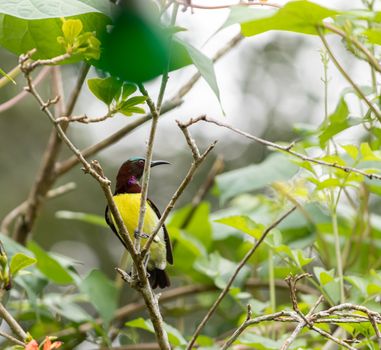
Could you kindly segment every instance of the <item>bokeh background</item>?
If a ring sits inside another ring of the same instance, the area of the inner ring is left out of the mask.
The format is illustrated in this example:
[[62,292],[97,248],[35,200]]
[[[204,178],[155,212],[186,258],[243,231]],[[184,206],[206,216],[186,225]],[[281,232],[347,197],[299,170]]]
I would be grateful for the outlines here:
[[[160,121],[155,145],[154,158],[171,161],[171,166],[155,168],[152,173],[149,193],[160,209],[164,207],[183,178],[191,162],[191,155],[181,132],[175,123],[176,119],[184,120],[204,114],[223,119],[248,132],[273,141],[291,141],[298,137],[294,130],[295,124],[317,126],[323,118],[323,86],[321,79],[323,69],[320,56],[321,44],[318,38],[312,36],[270,32],[246,39],[215,65],[216,74],[221,93],[222,108],[206,83],[201,79],[185,98],[182,106],[164,115]],[[109,229],[80,222],[56,218],[57,211],[66,210],[104,215],[105,200],[97,184],[77,166],[56,183],[76,182],[76,190],[46,203],[33,230],[33,237],[44,248],[70,257],[78,261],[78,270],[84,274],[94,267],[99,268],[110,276],[114,276],[114,268],[118,263],[123,249]],[[18,105],[0,115],[0,218],[26,199],[38,169],[52,127],[33,99],[29,96]],[[225,163],[225,172],[261,161],[269,151],[221,128],[212,126],[198,125],[191,128],[194,137],[201,148],[215,139],[220,140],[214,153],[203,166],[177,205],[177,209],[191,200],[217,155],[223,155]],[[238,26],[229,27],[215,34],[227,17],[228,9],[211,11],[194,9],[194,13],[179,11],[178,25],[189,29],[179,34],[211,57],[213,53],[238,32]],[[113,179],[121,163],[131,156],[144,155],[149,126],[147,122],[127,137],[94,157],[100,161],[108,177]],[[118,115],[102,123],[86,125],[72,124],[68,134],[79,148],[94,144],[135,119]],[[359,62],[354,62],[341,43],[336,38],[331,44],[350,73],[360,85],[369,85],[371,77]],[[85,84],[74,114],[85,113],[90,116],[101,116],[107,108],[91,94]],[[340,92],[347,84],[330,64],[329,111],[333,111]],[[195,71],[188,67],[170,74],[166,96],[170,98]],[[62,67],[66,95],[74,85],[80,65]],[[0,103],[4,102],[22,90],[25,81],[19,76],[16,86],[11,84],[1,90]],[[315,1],[325,6],[342,9],[360,7],[361,1],[338,0],[334,1]],[[17,57],[1,49],[0,54],[1,68],[7,71],[17,64]],[[155,97],[159,89],[159,78],[147,84],[148,91]],[[46,97],[51,96],[48,77],[39,87]],[[349,138],[362,136],[360,130],[352,129],[340,137]],[[221,208],[220,203],[209,194],[215,209]],[[61,160],[70,155],[69,151],[63,150]],[[89,77],[97,76],[97,72],[90,70]],[[200,5],[210,2],[199,0]],[[281,4],[287,1],[277,1]]]

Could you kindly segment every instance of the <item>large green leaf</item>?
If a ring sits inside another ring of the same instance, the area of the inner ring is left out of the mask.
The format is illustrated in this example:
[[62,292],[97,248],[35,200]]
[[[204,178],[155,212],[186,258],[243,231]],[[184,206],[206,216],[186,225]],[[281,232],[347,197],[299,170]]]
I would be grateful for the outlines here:
[[[51,0],[47,1],[31,0],[19,0],[10,2],[4,1],[0,3],[0,45],[3,47],[16,54],[25,53],[32,49],[38,49],[33,58],[51,58],[63,54],[65,51],[62,45],[58,43],[57,37],[62,36],[62,22],[61,18],[68,17],[80,19],[83,25],[83,32],[94,32],[97,36],[105,30],[106,26],[110,21],[109,16],[100,10],[106,11],[109,6],[102,5],[100,0],[88,0],[84,1],[74,0]],[[82,59],[78,57],[66,62],[71,62]]]
[[58,284],[68,284],[73,282],[73,278],[69,273],[58,261],[54,259],[40,247],[36,242],[30,241],[28,244],[28,248],[34,253],[37,260],[36,266],[42,273],[52,281]]
[[223,202],[239,194],[260,189],[269,185],[275,181],[280,181],[289,179],[297,172],[298,167],[287,159],[287,157],[278,153],[274,153],[261,163],[224,173],[218,176],[216,180],[220,195],[221,201]]
[[251,36],[272,30],[278,30],[295,32],[307,34],[317,34],[316,26],[321,23],[323,19],[337,15],[337,11],[329,9],[305,0],[298,1],[293,1],[289,2],[270,17],[257,19],[247,22],[241,24],[242,34],[246,36]]
[[92,270],[83,281],[80,286],[80,290],[84,293],[87,294],[90,301],[94,306],[101,316],[106,327],[112,319],[115,311],[117,307],[118,297],[118,291],[116,287],[101,271],[97,270]]

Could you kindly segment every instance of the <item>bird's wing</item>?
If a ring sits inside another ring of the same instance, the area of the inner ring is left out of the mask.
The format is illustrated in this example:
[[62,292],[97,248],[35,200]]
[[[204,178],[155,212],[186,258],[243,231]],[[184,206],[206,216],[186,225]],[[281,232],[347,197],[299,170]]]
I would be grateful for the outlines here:
[[[163,223],[164,239],[166,247],[166,257],[167,261],[169,264],[173,264],[173,259],[172,248],[170,238],[167,230],[165,225]],[[150,199],[147,199],[147,201],[150,206],[159,218],[161,217],[161,214],[159,210],[155,205]]]
[[126,243],[124,241],[120,235],[118,231],[113,222],[111,215],[111,213],[108,206],[106,206],[105,211],[105,219],[106,223],[107,223],[118,238],[126,249],[128,250]]

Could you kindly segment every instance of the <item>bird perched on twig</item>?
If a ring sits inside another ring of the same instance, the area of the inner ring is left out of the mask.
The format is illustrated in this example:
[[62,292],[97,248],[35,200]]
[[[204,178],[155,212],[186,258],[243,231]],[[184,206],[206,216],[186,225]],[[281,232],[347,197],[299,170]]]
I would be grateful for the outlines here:
[[[128,160],[122,164],[117,174],[115,190],[113,198],[125,225],[130,235],[133,236],[138,226],[140,212],[141,194],[141,187],[139,181],[143,175],[145,159],[141,157],[135,157]],[[150,284],[152,288],[160,287],[164,288],[170,285],[170,280],[165,270],[167,263],[173,264],[173,259],[170,239],[165,225],[163,225],[155,237],[150,247],[147,268]],[[146,205],[146,210],[142,232],[142,240],[143,244],[156,227],[161,215],[154,203],[148,199]],[[105,213],[105,217],[106,221],[123,245],[127,248],[126,244],[116,228],[115,222],[107,205]],[[165,161],[151,161],[151,167],[163,164],[170,164]]]

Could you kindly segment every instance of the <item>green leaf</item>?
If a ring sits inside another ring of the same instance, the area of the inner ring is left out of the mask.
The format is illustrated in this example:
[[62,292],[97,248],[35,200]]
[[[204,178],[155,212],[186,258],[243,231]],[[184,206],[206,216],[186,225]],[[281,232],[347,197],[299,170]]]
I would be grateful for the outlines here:
[[66,211],[59,211],[54,215],[58,218],[61,219],[76,220],[103,227],[108,227],[108,226],[103,216],[101,216],[93,214],[78,212]]
[[248,166],[243,168],[224,173],[216,177],[216,181],[220,194],[221,201],[224,202],[229,199],[240,194],[264,188],[265,187],[276,181],[288,180],[298,171],[298,167],[289,160],[285,155],[278,153],[273,153],[262,162],[263,163]]
[[94,306],[99,313],[106,327],[108,326],[114,315],[114,313],[118,305],[118,291],[116,287],[113,282],[108,279],[101,271],[97,270],[92,270],[85,278],[80,285],[80,289],[83,293],[87,294],[90,301]]
[[123,85],[122,100],[124,101],[137,90],[137,89],[136,85],[128,83],[124,83]]
[[319,139],[321,148],[324,148],[327,142],[335,135],[351,126],[348,121],[349,110],[346,102],[344,98],[345,97],[341,97],[339,102],[334,112],[328,118],[328,124],[324,123],[320,128],[320,132]]
[[[33,56],[34,59],[42,58],[46,59],[58,56],[65,53],[65,49],[57,40],[58,36],[62,36],[62,22],[61,18],[68,17],[72,19],[80,19],[83,25],[83,32],[95,33],[97,37],[106,29],[106,25],[110,23],[110,5],[102,5],[100,0],[88,0],[84,1],[74,0],[65,1],[64,7],[61,0],[51,0],[47,1],[31,0],[18,0],[16,7],[14,2],[10,2],[4,1],[0,3],[0,45],[12,52],[18,55],[29,51],[35,48],[37,51]],[[63,63],[70,63],[80,61],[83,57],[77,55]]]
[[120,91],[122,86],[122,83],[116,79],[112,77],[101,79],[103,78],[94,78],[88,80],[88,84],[89,88],[93,94],[107,105],[110,106],[114,98],[120,95]]
[[12,258],[10,264],[10,271],[12,276],[15,277],[19,271],[35,263],[36,263],[37,260],[22,253],[16,253]]
[[363,33],[368,40],[368,42],[372,44],[381,45],[381,29],[379,28],[372,28],[363,32]]
[[274,15],[278,11],[271,9],[256,9],[250,8],[246,6],[241,6],[232,6],[230,10],[229,16],[219,30],[223,29],[229,26],[236,24],[244,23],[265,18],[268,18]]
[[240,215],[238,216],[232,216],[215,220],[215,222],[223,224],[237,229],[257,239],[261,236],[261,234],[263,231],[264,226],[255,222],[252,220],[247,216],[244,216]]
[[[188,343],[187,342],[178,330],[172,326],[166,323],[164,323],[164,328],[168,334],[169,341],[171,345],[176,346],[185,345]],[[129,327],[137,328],[145,330],[151,333],[155,333],[151,320],[144,320],[143,318],[139,318],[125,323],[126,326]]]
[[64,20],[63,22],[62,29],[65,39],[69,42],[74,42],[75,38],[79,36],[83,29],[83,26],[81,21],[77,19],[70,19],[68,20]]
[[349,156],[355,161],[357,160],[359,152],[358,146],[350,144],[346,145],[341,145],[340,147],[344,149]]
[[27,246],[35,255],[37,261],[36,265],[39,270],[47,277],[52,281],[58,284],[68,284],[73,282],[73,278],[65,268],[41,248],[36,242],[30,241]]
[[147,99],[147,97],[145,96],[134,96],[121,103],[119,108],[123,109],[127,109],[130,107],[140,104],[144,103]]
[[176,39],[187,51],[189,55],[191,60],[214,93],[220,102],[220,94],[215,73],[213,62],[212,60],[200,51],[191,45],[183,41]]
[[305,0],[301,0],[299,1],[293,1],[289,2],[281,8],[273,15],[267,18],[262,18],[241,24],[242,34],[245,36],[250,36],[259,34],[271,30],[276,30],[289,31],[307,34],[317,34],[317,25],[321,24],[322,20],[328,17],[335,17],[339,12],[329,9]]
[[373,152],[368,143],[362,143],[360,146],[361,153],[362,157],[361,156],[361,161],[381,161],[381,157],[380,157]]

